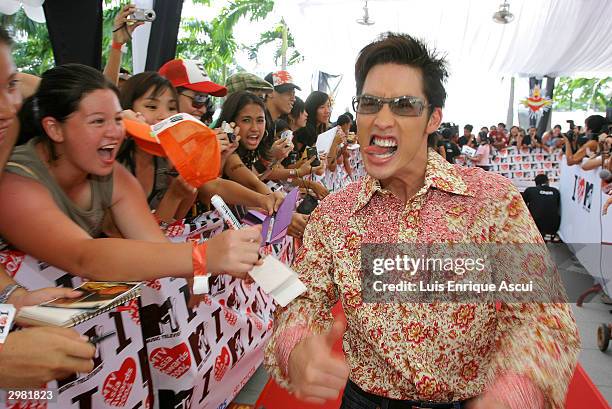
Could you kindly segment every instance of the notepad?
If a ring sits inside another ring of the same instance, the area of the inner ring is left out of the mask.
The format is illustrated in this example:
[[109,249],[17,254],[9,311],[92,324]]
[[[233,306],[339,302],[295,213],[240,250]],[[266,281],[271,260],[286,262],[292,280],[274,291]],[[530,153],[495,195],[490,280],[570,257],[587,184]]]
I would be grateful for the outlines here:
[[302,283],[297,274],[283,263],[272,256],[268,255],[263,259],[263,264],[259,266],[255,266],[249,274],[261,288],[275,300],[280,306],[284,307],[297,297],[306,291],[306,286]]
[[474,157],[475,156],[477,152],[476,149],[474,149],[468,146],[469,145],[464,145],[461,150],[461,153],[465,155],[470,157]]
[[329,153],[333,144],[335,138],[339,127],[336,126],[322,133],[317,136],[316,145],[317,151],[320,153]]
[[288,228],[291,223],[292,217],[295,210],[299,191],[297,187],[287,195],[276,213],[265,218],[262,224],[262,243],[263,245],[279,243],[287,234]]
[[74,299],[64,298],[55,300],[35,306],[22,307],[17,316],[18,323],[39,326],[48,326],[71,327],[99,315],[140,296],[142,282],[99,282],[89,281],[74,289],[85,293],[81,297]]

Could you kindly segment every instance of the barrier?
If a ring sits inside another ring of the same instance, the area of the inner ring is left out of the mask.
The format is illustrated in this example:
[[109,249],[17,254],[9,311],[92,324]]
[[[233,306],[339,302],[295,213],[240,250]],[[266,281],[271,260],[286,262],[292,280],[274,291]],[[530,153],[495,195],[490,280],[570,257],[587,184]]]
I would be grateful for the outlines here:
[[[31,402],[8,403],[6,393],[0,394],[0,408],[20,409],[27,408],[89,409],[94,408],[181,408],[226,407],[263,361],[263,348],[272,328],[273,301],[255,283],[251,284],[223,275],[212,280],[210,294],[203,297],[198,305],[188,306],[189,288],[186,279],[164,278],[147,282],[140,298],[74,327],[77,332],[91,336],[115,330],[118,335],[105,340],[98,349],[93,372],[86,374],[80,374],[61,382],[50,382],[46,387],[59,390],[57,402],[41,402],[36,406]],[[29,289],[60,286],[74,287],[81,283],[81,279],[17,251],[6,250],[0,253],[0,262],[14,279]],[[209,212],[190,223],[181,222],[168,226],[166,233],[171,240],[177,242],[205,240],[222,230],[224,225],[214,212]],[[271,254],[288,263],[292,255],[292,240],[288,238],[279,245],[264,247],[264,253]]]
[[606,184],[598,176],[600,169],[585,171],[578,165],[568,166],[563,158],[560,165],[561,173],[559,187],[561,195],[561,205],[562,213],[559,234],[563,241],[567,243],[583,266],[604,289],[608,295],[612,294],[612,206],[606,216],[602,214],[603,206],[611,196],[612,184]]
[[[521,187],[533,184],[534,177],[540,174],[546,174],[551,184],[555,184],[559,181],[560,175],[560,169],[559,164],[563,153],[559,150],[550,153],[542,148],[535,148],[523,147],[519,150],[515,145],[510,147],[498,150],[492,149],[488,164],[490,171],[497,173],[513,181],[514,184]],[[465,160],[458,158],[455,163],[468,166],[473,166],[470,160]]]

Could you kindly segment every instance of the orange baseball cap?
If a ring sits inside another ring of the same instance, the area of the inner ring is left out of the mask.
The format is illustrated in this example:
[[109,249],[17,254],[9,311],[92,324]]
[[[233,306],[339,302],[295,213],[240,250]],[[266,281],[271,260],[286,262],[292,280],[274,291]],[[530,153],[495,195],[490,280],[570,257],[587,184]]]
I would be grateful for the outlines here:
[[133,138],[139,147],[146,152],[156,156],[167,157],[182,177],[193,186],[197,188],[205,183],[218,177],[221,163],[219,144],[215,132],[189,114],[181,113],[172,116],[157,124],[150,126],[145,123],[124,119],[126,133]]

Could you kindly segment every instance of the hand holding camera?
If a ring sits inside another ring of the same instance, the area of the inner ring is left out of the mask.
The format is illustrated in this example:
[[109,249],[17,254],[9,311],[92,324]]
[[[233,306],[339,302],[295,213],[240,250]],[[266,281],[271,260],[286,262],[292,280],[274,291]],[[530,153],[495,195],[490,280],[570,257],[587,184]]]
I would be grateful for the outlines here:
[[130,41],[132,37],[132,34],[136,28],[144,24],[144,22],[149,20],[140,20],[133,18],[134,13],[143,9],[138,9],[132,4],[128,4],[123,7],[123,9],[116,15],[113,26],[112,41],[118,44],[124,44]]
[[314,167],[318,167],[321,163],[319,159],[318,152],[316,147],[307,147],[306,150],[308,159],[315,158],[310,164]]
[[282,160],[286,158],[293,149],[293,145],[291,141],[285,137],[281,137],[281,138],[275,141],[272,145],[270,149],[270,153],[272,158],[276,160]]

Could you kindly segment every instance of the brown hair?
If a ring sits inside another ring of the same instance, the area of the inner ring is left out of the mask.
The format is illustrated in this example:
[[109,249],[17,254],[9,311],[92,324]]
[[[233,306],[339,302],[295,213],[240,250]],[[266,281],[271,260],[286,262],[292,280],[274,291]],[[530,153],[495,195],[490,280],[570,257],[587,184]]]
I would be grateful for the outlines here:
[[443,108],[446,97],[446,93],[443,83],[448,76],[445,59],[437,54],[435,50],[430,50],[423,41],[414,38],[406,34],[387,32],[377,40],[364,47],[360,52],[355,65],[355,75],[357,95],[361,95],[367,74],[375,65],[391,63],[410,66],[420,70],[423,78],[423,91],[427,99],[427,103],[436,108]]

